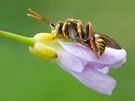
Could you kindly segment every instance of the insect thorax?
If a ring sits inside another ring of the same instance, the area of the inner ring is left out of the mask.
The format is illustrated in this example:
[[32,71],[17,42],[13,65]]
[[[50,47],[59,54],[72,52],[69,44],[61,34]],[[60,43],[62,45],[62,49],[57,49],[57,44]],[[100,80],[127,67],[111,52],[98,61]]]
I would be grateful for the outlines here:
[[[82,24],[77,20],[73,21],[74,20],[69,19],[67,20],[66,21],[57,23],[55,29],[51,31],[53,32],[51,33],[56,33],[57,35],[58,36],[62,38],[68,39],[66,38],[65,37],[63,33],[65,33],[66,37],[67,37],[72,40],[74,41],[81,42],[81,41],[77,27],[77,23],[78,23]],[[84,28],[81,24],[80,31],[81,29],[81,35],[84,42],[84,43],[88,44],[89,42],[89,38],[87,33],[86,32],[85,26]],[[66,22],[66,26],[65,24]]]

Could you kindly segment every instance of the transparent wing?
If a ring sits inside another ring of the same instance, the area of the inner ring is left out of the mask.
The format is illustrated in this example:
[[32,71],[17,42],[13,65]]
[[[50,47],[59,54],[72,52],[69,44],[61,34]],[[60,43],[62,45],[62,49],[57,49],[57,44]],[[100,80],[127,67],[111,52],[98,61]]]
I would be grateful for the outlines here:
[[105,35],[98,33],[94,32],[94,34],[98,34],[100,37],[101,38],[103,39],[107,47],[118,49],[121,49],[121,46],[113,39],[112,39]]

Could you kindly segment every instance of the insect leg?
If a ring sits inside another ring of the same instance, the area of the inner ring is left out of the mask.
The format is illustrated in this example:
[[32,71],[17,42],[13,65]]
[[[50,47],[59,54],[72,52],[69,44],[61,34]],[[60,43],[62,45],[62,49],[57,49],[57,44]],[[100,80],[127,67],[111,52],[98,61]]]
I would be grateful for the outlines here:
[[63,25],[62,30],[64,37],[65,38],[71,41],[73,41],[73,40],[69,38],[66,34],[66,30],[68,29],[66,29],[68,25],[68,22],[65,22]]
[[80,38],[81,44],[85,44],[84,43],[82,36],[82,31],[81,26],[79,22],[77,22],[77,30]]
[[95,42],[95,38],[93,34],[93,30],[92,25],[89,21],[86,27],[86,30],[89,36],[88,36],[90,40],[90,48],[91,48],[93,52],[96,56],[97,57],[99,58],[100,57],[96,54],[97,50],[96,43]]

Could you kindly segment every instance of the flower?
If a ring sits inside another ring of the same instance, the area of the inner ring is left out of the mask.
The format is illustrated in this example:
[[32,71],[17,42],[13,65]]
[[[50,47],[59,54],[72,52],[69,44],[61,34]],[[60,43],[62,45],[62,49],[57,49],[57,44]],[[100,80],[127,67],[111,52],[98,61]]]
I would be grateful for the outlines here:
[[116,85],[116,81],[111,77],[107,75],[109,68],[113,68],[121,66],[126,60],[126,51],[123,49],[119,50],[106,47],[104,54],[98,59],[93,53],[90,49],[85,46],[78,43],[68,42],[62,41],[64,40],[59,40],[56,38],[54,39],[53,35],[48,33],[40,33],[36,35],[35,34],[34,38],[36,42],[35,43],[33,47],[30,46],[29,49],[31,53],[40,58],[50,60],[57,63],[59,65],[66,71],[71,74],[81,82],[88,87],[94,90],[104,94],[111,95],[112,91]]

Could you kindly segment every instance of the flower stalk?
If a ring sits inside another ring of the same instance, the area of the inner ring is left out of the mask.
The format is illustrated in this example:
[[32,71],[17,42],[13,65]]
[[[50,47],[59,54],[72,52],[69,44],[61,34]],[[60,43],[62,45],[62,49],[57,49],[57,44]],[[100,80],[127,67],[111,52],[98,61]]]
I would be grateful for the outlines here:
[[19,35],[9,32],[3,31],[0,30],[0,36],[1,36],[15,40],[26,44],[33,47],[35,43],[35,40],[32,38],[30,38]]

